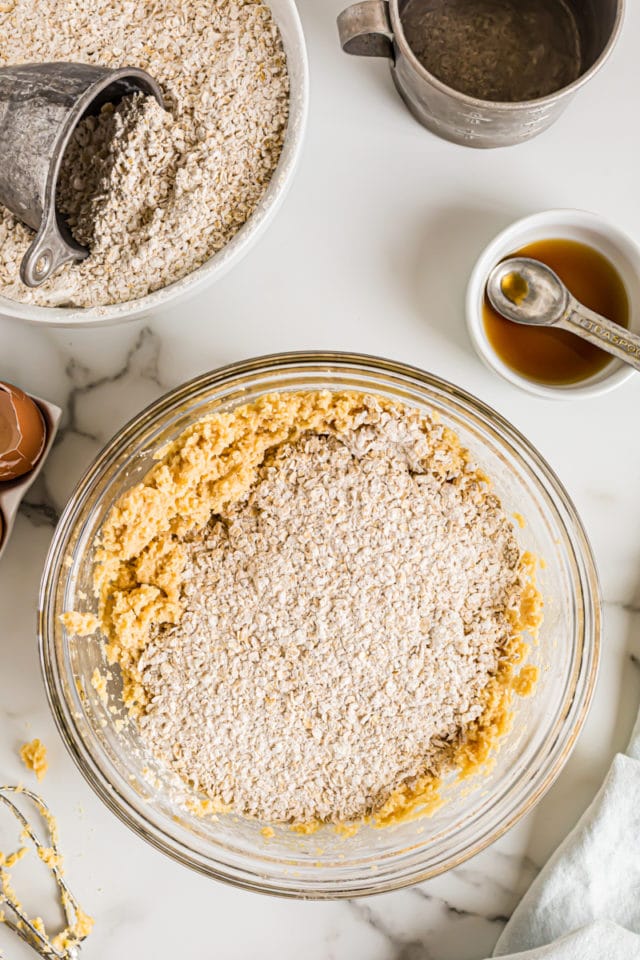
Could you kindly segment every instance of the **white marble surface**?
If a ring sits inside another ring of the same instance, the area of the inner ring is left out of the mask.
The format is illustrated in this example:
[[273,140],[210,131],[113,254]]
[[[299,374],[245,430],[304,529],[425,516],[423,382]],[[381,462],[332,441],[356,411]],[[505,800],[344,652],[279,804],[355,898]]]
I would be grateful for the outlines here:
[[[288,200],[268,234],[234,272],[196,300],[145,323],[97,331],[47,331],[0,318],[0,375],[64,407],[64,427],[44,473],[25,505],[0,568],[0,781],[14,782],[25,776],[17,757],[18,744],[37,734],[48,744],[52,769],[41,788],[60,820],[70,882],[98,924],[83,953],[88,959],[122,956],[286,960],[473,960],[487,956],[521,893],[591,799],[615,751],[625,745],[640,698],[640,445],[637,439],[640,377],[605,398],[560,404],[534,399],[499,381],[472,354],[464,328],[463,295],[467,275],[483,243],[517,216],[552,206],[577,206],[601,212],[640,239],[640,191],[636,188],[640,130],[630,106],[633,91],[640,89],[640,4],[631,3],[622,40],[607,68],[579,97],[556,127],[531,144],[498,152],[474,152],[439,141],[416,125],[398,102],[383,62],[350,59],[340,54],[334,22],[341,0],[300,0],[310,50],[312,85],[310,127],[301,167]],[[239,892],[190,873],[141,842],[104,809],[72,765],[50,719],[37,661],[35,614],[39,577],[55,518],[90,459],[122,423],[165,390],[202,371],[247,355],[301,348],[347,348],[407,360],[461,384],[506,414],[546,455],[573,496],[593,542],[605,598],[603,659],[594,705],[573,756],[550,793],[527,818],[490,849],[447,876],[407,891],[351,903],[291,903]],[[14,959],[22,955],[0,932],[0,943]]]

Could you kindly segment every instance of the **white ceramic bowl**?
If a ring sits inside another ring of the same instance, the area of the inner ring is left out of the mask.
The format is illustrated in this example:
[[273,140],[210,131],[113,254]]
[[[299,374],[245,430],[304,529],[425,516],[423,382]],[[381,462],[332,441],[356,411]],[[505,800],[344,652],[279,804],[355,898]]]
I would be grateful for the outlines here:
[[516,372],[499,357],[487,337],[482,316],[482,310],[486,281],[491,269],[505,257],[528,244],[547,239],[569,239],[587,244],[605,256],[618,271],[626,288],[630,309],[630,329],[640,334],[640,247],[621,230],[594,213],[570,209],[556,209],[538,213],[515,222],[498,235],[482,252],[472,272],[467,289],[466,304],[466,319],[472,342],[479,356],[488,367],[513,384],[541,397],[558,399],[569,399],[594,396],[610,391],[634,375],[633,368],[614,358],[597,374],[576,384],[550,386],[533,381]]
[[182,279],[142,298],[111,306],[88,308],[45,307],[26,304],[0,296],[0,315],[19,318],[35,323],[51,326],[87,326],[118,323],[145,316],[178,300],[182,301],[217,280],[244,256],[266,229],[285,197],[292,180],[302,147],[308,110],[309,86],[308,60],[302,27],[294,0],[267,0],[281,34],[287,59],[290,85],[290,108],[288,126],[279,163],[264,195],[253,214],[226,246],[200,267]]

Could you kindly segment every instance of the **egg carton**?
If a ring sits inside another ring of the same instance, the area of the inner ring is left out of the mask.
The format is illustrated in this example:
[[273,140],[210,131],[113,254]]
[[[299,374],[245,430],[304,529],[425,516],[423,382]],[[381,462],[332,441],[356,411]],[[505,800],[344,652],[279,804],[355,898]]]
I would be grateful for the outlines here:
[[27,474],[10,481],[0,481],[0,514],[2,521],[2,529],[0,533],[0,559],[10,538],[21,501],[41,471],[54,442],[62,415],[62,410],[55,405],[36,396],[28,395],[36,403],[44,418],[46,429],[46,441],[42,452],[36,464]]

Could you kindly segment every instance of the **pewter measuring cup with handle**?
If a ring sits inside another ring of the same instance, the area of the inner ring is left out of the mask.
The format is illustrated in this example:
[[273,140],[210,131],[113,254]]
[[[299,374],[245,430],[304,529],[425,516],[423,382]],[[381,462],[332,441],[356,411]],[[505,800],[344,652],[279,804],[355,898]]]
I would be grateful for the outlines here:
[[0,67],[0,201],[22,222],[37,232],[22,261],[20,273],[22,281],[29,287],[39,286],[66,261],[84,259],[89,252],[74,240],[63,218],[56,209],[56,187],[64,153],[76,127],[84,116],[98,112],[103,103],[117,101],[127,94],[142,93],[155,97],[162,106],[163,98],[157,82],[144,71],[135,67],[113,69],[79,63],[55,62]]
[[[410,111],[422,125],[443,138],[472,147],[496,147],[517,144],[536,136],[555,122],[575,94],[602,67],[620,34],[625,0],[571,0],[569,6],[574,14],[580,38],[581,63],[579,77],[567,86],[539,99],[519,102],[502,102],[477,99],[447,86],[421,64],[408,43],[403,27],[403,14],[409,0],[365,0],[346,8],[338,18],[340,42],[345,52],[356,55],[389,58],[394,83]],[[425,10],[430,0],[424,0]]]

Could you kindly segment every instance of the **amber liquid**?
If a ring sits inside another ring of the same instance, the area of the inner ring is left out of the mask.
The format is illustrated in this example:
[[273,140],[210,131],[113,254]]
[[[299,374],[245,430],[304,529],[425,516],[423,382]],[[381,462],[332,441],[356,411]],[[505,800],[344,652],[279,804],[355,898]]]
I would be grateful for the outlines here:
[[[517,324],[503,318],[493,309],[485,296],[483,319],[488,340],[499,357],[516,372],[533,381],[551,385],[568,385],[587,379],[600,372],[612,359],[610,355],[577,336],[561,330],[535,328]],[[601,254],[589,246],[575,241],[560,239],[551,239],[530,244],[515,252],[510,256],[524,256],[540,260],[554,270],[577,299],[588,307],[624,327],[629,325],[629,302],[623,281],[611,263]]]

